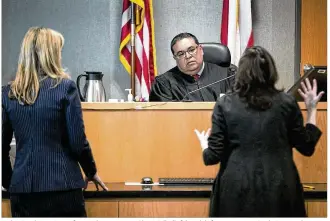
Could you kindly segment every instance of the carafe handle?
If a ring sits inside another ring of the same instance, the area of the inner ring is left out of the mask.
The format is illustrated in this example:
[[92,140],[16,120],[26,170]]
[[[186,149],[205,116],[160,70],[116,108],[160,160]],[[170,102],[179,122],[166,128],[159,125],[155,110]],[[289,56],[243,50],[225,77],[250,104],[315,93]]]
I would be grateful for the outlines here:
[[77,79],[77,89],[78,87],[79,94],[81,101],[85,101],[85,99],[82,95],[81,89],[80,86],[80,81],[81,77],[83,77],[87,78],[87,74],[82,74],[78,76]]

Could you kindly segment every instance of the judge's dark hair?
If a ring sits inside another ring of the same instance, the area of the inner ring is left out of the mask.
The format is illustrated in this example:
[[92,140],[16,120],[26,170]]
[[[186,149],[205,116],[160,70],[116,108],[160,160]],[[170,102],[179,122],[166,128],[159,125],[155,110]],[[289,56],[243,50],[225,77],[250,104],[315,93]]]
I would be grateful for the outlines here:
[[272,103],[272,97],[276,94],[282,90],[275,89],[275,85],[278,79],[278,74],[275,63],[271,55],[267,50],[260,46],[254,46],[246,50],[240,59],[238,66],[238,70],[234,87],[234,91],[238,93],[241,98],[245,99],[249,106],[258,109],[265,110],[271,107]]
[[176,43],[176,42],[185,38],[193,38],[193,39],[198,46],[199,44],[199,43],[198,39],[194,35],[190,33],[184,32],[185,33],[181,33],[175,36],[172,40],[170,45],[172,54],[174,54],[173,47]]

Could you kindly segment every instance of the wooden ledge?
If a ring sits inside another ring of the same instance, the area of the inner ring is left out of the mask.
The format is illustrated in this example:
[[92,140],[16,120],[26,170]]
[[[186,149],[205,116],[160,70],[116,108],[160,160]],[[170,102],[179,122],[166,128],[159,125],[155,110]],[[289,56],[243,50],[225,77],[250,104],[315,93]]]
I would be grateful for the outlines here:
[[85,110],[151,110],[149,109],[158,110],[167,110],[171,109],[178,110],[213,110],[213,109],[215,102],[130,102],[116,103],[100,102],[92,103],[82,102],[82,109]]
[[[156,110],[213,110],[215,102],[126,102],[120,103],[98,102],[90,103],[88,102],[82,102],[82,109],[85,110],[151,110],[149,109]],[[318,110],[327,110],[327,102],[320,102],[318,105]],[[299,102],[299,107],[300,105],[301,110],[306,110],[304,102]]]
[[[319,102],[317,106],[317,109],[321,111],[322,109],[322,111],[327,110],[327,102]],[[306,110],[306,108],[304,102],[298,102],[299,106],[301,109],[302,110]]]

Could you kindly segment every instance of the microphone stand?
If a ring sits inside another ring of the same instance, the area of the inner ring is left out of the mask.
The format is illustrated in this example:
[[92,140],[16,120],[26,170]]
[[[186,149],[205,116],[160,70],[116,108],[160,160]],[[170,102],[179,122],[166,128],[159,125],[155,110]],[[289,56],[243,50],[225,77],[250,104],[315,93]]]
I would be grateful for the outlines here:
[[186,100],[186,98],[188,95],[203,89],[213,85],[217,83],[221,82],[230,78],[236,75],[234,74],[232,75],[231,75],[225,78],[219,80],[212,83],[199,88],[192,91],[191,91],[184,96],[180,101],[181,102],[193,102],[189,99],[190,100]]

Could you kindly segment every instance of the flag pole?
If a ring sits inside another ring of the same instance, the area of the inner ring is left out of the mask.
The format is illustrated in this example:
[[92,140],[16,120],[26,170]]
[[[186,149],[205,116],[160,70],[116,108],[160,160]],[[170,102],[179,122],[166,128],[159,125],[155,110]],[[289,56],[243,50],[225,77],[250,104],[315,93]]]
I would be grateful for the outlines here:
[[132,1],[130,10],[131,14],[131,51],[131,87],[132,91],[133,99],[135,99],[135,62],[135,5]]

